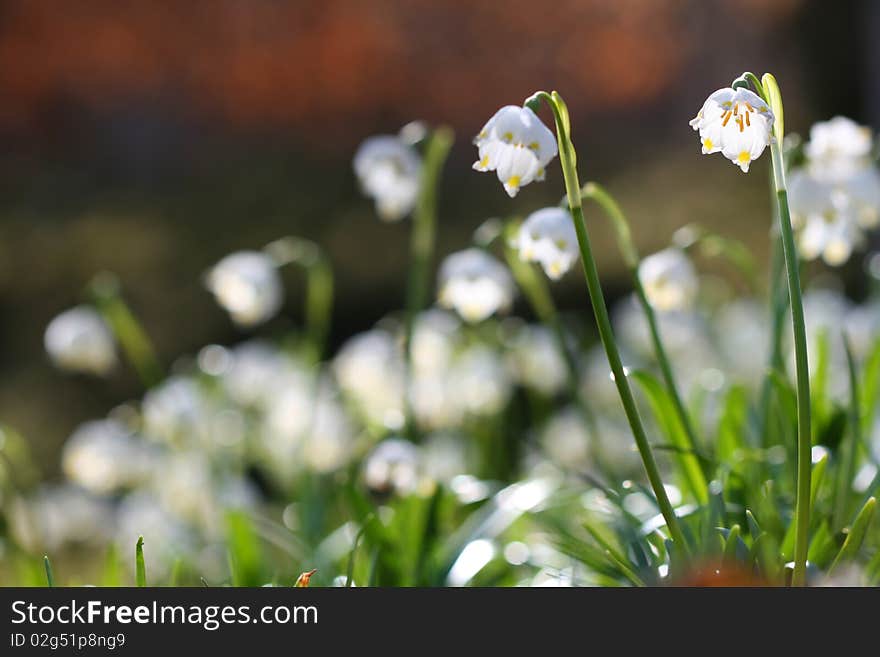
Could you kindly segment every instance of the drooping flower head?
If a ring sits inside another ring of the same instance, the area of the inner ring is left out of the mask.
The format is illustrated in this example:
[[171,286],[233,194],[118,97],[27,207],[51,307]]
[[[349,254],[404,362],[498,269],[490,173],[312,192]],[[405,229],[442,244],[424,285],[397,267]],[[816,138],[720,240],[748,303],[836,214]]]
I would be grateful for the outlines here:
[[117,361],[114,338],[109,328],[96,310],[87,306],[78,306],[62,313],[53,319],[47,327],[44,337],[44,344],[47,352],[56,367],[72,371],[89,373],[101,376],[106,374],[113,368]]
[[283,287],[275,262],[266,254],[255,251],[242,251],[228,255],[213,267],[206,278],[206,285],[216,298],[219,304],[229,313],[236,324],[243,327],[254,327],[272,318],[280,309],[283,298]]
[[354,170],[364,194],[375,200],[377,214],[384,221],[397,221],[408,215],[414,208],[418,194],[422,164],[421,159],[415,149],[400,137],[388,135],[381,135],[368,138],[359,147],[353,161]]
[[452,254],[447,257],[441,266],[439,276],[439,301],[442,306],[455,309],[467,322],[480,322],[498,311],[507,309],[512,303],[514,291],[513,281],[506,267],[487,253],[477,248],[472,248]]
[[557,280],[568,271],[579,255],[576,233],[569,210],[558,207],[549,207],[537,211],[528,216],[520,228],[514,242],[521,259],[531,262],[538,262],[550,279]]
[[815,124],[810,133],[811,137],[804,150],[807,159],[805,165],[794,170],[789,177],[788,191],[793,225],[799,230],[798,239],[801,255],[807,259],[821,258],[832,267],[844,264],[855,250],[865,243],[865,232],[880,225],[880,173],[871,160],[872,136],[870,130],[842,117],[837,117],[829,121]]
[[759,157],[771,140],[774,121],[774,116],[770,108],[756,93],[744,88],[722,88],[710,95],[697,115],[690,123],[693,129],[699,132],[703,154],[710,154],[720,152],[744,172],[748,172],[751,162]]
[[557,155],[557,144],[554,135],[529,107],[504,106],[489,120],[473,141],[479,150],[479,158],[472,167],[479,171],[494,171],[510,197],[515,197],[520,188],[534,181],[544,181],[546,165]]
[[644,258],[639,265],[638,274],[646,296],[653,307],[660,311],[680,310],[688,307],[694,300],[698,291],[698,279],[692,263],[680,249],[669,248]]

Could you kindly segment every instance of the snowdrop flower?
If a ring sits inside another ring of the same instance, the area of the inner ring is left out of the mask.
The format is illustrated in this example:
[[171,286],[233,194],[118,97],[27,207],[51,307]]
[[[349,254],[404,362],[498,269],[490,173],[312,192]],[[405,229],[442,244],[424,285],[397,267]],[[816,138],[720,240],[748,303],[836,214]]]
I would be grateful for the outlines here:
[[750,163],[759,157],[770,143],[774,121],[774,115],[766,103],[755,93],[747,89],[722,88],[710,95],[697,115],[690,123],[692,128],[699,132],[703,154],[721,153],[744,172],[748,172]]
[[545,451],[552,460],[561,466],[572,468],[582,467],[590,461],[590,437],[585,425],[584,418],[581,412],[574,407],[567,407],[553,415],[541,432],[540,441]]
[[469,348],[460,355],[450,373],[451,391],[461,408],[467,413],[477,416],[490,416],[501,411],[513,392],[509,374],[501,357],[492,349],[483,345],[477,345]]
[[104,375],[112,369],[117,361],[114,339],[110,330],[98,312],[87,306],[79,306],[62,313],[52,320],[45,331],[44,342],[46,350],[54,364],[60,368],[73,371]]
[[530,214],[520,228],[514,241],[514,245],[522,259],[529,262],[538,262],[550,279],[557,280],[568,271],[579,255],[577,237],[569,210],[558,207],[548,207]]
[[373,329],[350,338],[342,347],[334,359],[333,368],[336,379],[343,392],[363,414],[368,422],[391,429],[399,429],[403,426],[404,364],[401,350],[394,335],[382,329]]
[[415,491],[422,478],[421,458],[419,448],[410,442],[397,438],[388,438],[375,447],[365,460],[363,474],[365,483],[368,489],[375,494],[383,496],[395,494],[405,496]]
[[496,312],[508,309],[512,303],[514,292],[513,280],[505,266],[484,251],[476,248],[471,248],[448,256],[441,265],[439,276],[439,301],[442,306],[455,309],[463,319],[471,323],[482,321]]
[[558,154],[555,136],[529,107],[504,106],[489,120],[474,140],[479,152],[479,158],[472,167],[478,171],[494,171],[510,197],[515,197],[521,187],[535,181],[544,180],[546,166]]
[[207,399],[195,381],[179,376],[174,376],[147,392],[142,401],[142,409],[144,433],[150,439],[174,445],[184,444],[193,445],[207,442],[209,431],[208,421],[212,410]]
[[838,116],[828,121],[816,123],[811,128],[809,141],[804,147],[804,152],[810,164],[811,171],[818,177],[825,180],[845,178],[868,165],[873,144],[873,137],[869,128],[858,124],[846,117]]
[[419,191],[422,162],[416,151],[399,137],[383,135],[369,138],[361,144],[354,158],[354,169],[364,194],[374,199],[378,215],[384,221],[397,221],[409,214],[414,207]]
[[17,541],[31,552],[44,551],[54,551],[71,544],[90,545],[100,545],[112,535],[113,529],[108,520],[112,514],[112,509],[108,501],[72,484],[43,485],[28,497],[14,500],[10,510],[10,528]]
[[565,362],[552,332],[542,325],[529,325],[519,330],[513,340],[507,353],[511,368],[518,382],[534,389],[547,396],[555,395],[565,387],[568,375]]
[[111,494],[123,489],[137,486],[147,481],[156,463],[157,452],[137,438],[119,422],[114,420],[88,421],[78,427],[64,445],[61,458],[63,471],[69,480],[98,495]]
[[283,298],[283,287],[275,262],[266,254],[255,251],[240,251],[224,257],[207,275],[207,287],[214,295],[219,303],[231,316],[234,322],[242,327],[253,327],[271,319],[280,309]]
[[648,300],[658,310],[665,311],[685,309],[692,304],[698,292],[698,279],[692,263],[680,249],[669,248],[644,258],[639,265],[638,274]]
[[821,258],[830,266],[839,266],[846,262],[854,251],[865,242],[864,231],[877,227],[880,222],[880,173],[872,164],[869,157],[872,141],[870,131],[843,117],[837,117],[828,122],[816,124],[811,131],[811,141],[804,147],[808,158],[805,166],[792,172],[789,184],[789,193],[793,225],[799,229],[798,239],[801,255],[807,259]]

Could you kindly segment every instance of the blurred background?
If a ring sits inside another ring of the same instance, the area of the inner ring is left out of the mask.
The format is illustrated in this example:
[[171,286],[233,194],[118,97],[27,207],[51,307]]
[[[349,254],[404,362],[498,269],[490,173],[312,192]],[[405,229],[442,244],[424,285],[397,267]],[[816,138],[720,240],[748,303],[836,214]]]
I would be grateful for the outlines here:
[[[688,122],[708,94],[746,70],[775,72],[786,98],[786,129],[803,132],[814,122],[840,113],[876,128],[880,123],[880,3],[865,1],[749,0],[561,0],[541,6],[532,1],[408,0],[96,1],[4,0],[0,8],[0,418],[29,437],[47,474],[56,470],[57,448],[79,421],[105,414],[114,404],[139,395],[139,384],[124,367],[110,380],[83,385],[53,369],[43,351],[43,329],[54,315],[80,302],[89,279],[101,269],[118,273],[127,298],[151,335],[165,364],[210,342],[231,344],[243,339],[201,283],[205,270],[231,250],[257,247],[288,233],[312,238],[329,250],[339,287],[332,340],[335,345],[403,304],[409,225],[381,223],[355,183],[350,158],[365,136],[394,132],[413,119],[450,124],[458,136],[440,190],[439,256],[467,245],[475,228],[488,216],[524,213],[559,201],[564,191],[558,168],[510,202],[497,181],[473,172],[471,138],[501,104],[518,104],[535,89],[559,89],[571,107],[582,178],[600,180],[623,201],[643,252],[663,247],[677,227],[694,221],[746,242],[765,261],[770,208],[765,181],[769,158],[763,157],[746,178],[722,158],[702,158]],[[591,226],[609,296],[627,288],[607,227],[599,221]],[[260,331],[271,334],[299,322],[301,282],[288,272],[286,312]],[[564,309],[586,308],[582,282],[571,275],[556,289]]]

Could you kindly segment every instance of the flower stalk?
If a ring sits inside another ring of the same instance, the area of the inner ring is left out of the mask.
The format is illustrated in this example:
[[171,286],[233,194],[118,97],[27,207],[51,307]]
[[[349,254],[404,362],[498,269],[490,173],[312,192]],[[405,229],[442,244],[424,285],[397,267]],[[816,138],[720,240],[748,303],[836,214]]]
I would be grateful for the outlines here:
[[326,345],[332,315],[334,292],[334,281],[332,267],[328,258],[320,246],[309,240],[288,235],[267,245],[264,250],[275,262],[279,268],[294,263],[304,270],[306,278],[306,289],[304,313],[306,332],[306,351],[311,362],[318,362],[322,358]]
[[109,272],[102,272],[94,277],[89,286],[89,293],[101,315],[117,339],[125,355],[144,386],[148,389],[160,382],[163,377],[163,371],[156,356],[154,347],[143,327],[122,297],[121,285],[117,276]]
[[576,165],[576,152],[571,140],[570,121],[566,104],[557,92],[538,91],[524,103],[533,109],[543,101],[547,103],[554,115],[561,167],[562,167],[569,208],[575,228],[585,277],[601,341],[606,352],[617,389],[620,397],[650,484],[674,544],[685,554],[690,551],[671,503],[667,495],[634,398],[613,332],[588,234],[586,228],[581,199],[581,192]]
[[[770,105],[774,114],[773,139],[770,146],[779,223],[786,273],[794,339],[795,353],[798,420],[797,429],[797,490],[795,514],[795,541],[792,586],[804,586],[806,578],[806,567],[809,536],[811,478],[811,407],[806,332],[799,268],[799,259],[795,244],[788,201],[782,145],[784,134],[784,119],[782,99],[775,77],[768,73],[763,76],[757,89]],[[749,82],[756,84],[756,76],[750,75]]]
[[[449,127],[441,126],[432,131],[426,142],[419,192],[412,218],[413,223],[410,242],[410,263],[406,301],[404,349],[406,365],[405,369],[407,382],[412,378],[412,339],[417,316],[425,307],[429,298],[437,219],[437,192],[443,167],[454,141],[454,133]],[[409,434],[414,437],[415,429],[409,399],[405,400],[407,429]]]
[[646,295],[639,273],[640,258],[632,238],[629,224],[622,210],[613,197],[601,186],[594,182],[588,182],[582,189],[582,198],[595,201],[602,209],[614,228],[618,246],[630,275],[636,296],[646,318],[653,347],[663,379],[672,400],[674,408],[688,441],[694,466],[687,469],[695,479],[692,483],[693,491],[701,505],[708,503],[708,488],[703,467],[696,455],[699,445],[692,421],[682,399],[665,347],[661,338],[655,312]]

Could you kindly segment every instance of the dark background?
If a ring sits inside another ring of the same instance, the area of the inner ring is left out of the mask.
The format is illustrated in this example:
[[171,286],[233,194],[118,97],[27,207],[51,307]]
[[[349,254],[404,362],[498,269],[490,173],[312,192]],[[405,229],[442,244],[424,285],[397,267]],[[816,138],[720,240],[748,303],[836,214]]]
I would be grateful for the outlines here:
[[[412,119],[449,123],[458,135],[440,190],[439,255],[466,246],[475,227],[488,216],[529,211],[558,201],[564,193],[559,168],[551,168],[546,183],[529,186],[511,203],[494,177],[473,173],[471,138],[500,105],[520,102],[537,88],[558,89],[570,104],[582,180],[599,179],[617,195],[633,221],[638,245],[645,252],[665,246],[676,227],[695,221],[747,242],[763,262],[770,218],[766,156],[745,177],[721,157],[703,158],[688,122],[708,94],[745,70],[774,72],[783,89],[787,131],[806,132],[812,122],[843,114],[876,127],[880,119],[880,3],[791,0],[584,0],[477,2],[472,0],[162,1],[4,1],[0,11],[0,420],[27,434],[47,472],[55,469],[55,449],[79,421],[106,413],[114,404],[141,394],[135,379],[123,368],[108,381],[84,381],[53,371],[42,349],[43,330],[52,316],[82,300],[84,287],[97,270],[114,270],[167,365],[209,342],[230,343],[243,339],[201,285],[202,272],[230,250],[256,248],[287,233],[318,240],[332,256],[339,286],[332,340],[336,344],[402,304],[406,275],[408,224],[382,224],[357,189],[349,162],[360,141],[373,133],[393,132]],[[606,226],[598,221],[590,225],[609,295],[623,293],[626,284]],[[284,316],[259,331],[270,336],[298,322],[301,286],[291,272]],[[575,275],[556,287],[563,308],[585,308],[584,288]]]

